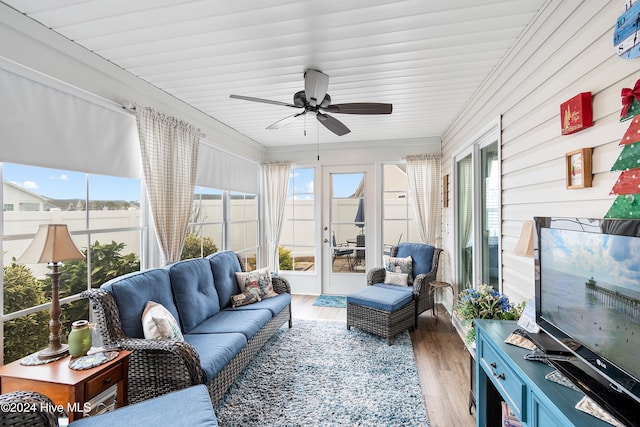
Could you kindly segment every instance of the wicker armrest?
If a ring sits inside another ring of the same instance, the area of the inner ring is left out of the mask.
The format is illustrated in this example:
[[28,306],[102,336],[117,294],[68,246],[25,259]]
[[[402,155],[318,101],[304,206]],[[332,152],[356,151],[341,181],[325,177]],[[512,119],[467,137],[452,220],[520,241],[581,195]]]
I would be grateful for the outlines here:
[[93,289],[82,292],[81,296],[89,299],[90,303],[97,325],[102,342],[105,347],[112,347],[117,346],[117,343],[127,338],[122,329],[118,307],[112,294],[101,289]]
[[381,267],[376,267],[378,268],[373,268],[368,271],[367,276],[367,285],[373,285],[377,283],[384,283],[385,278],[386,274],[386,270],[385,269]]
[[56,412],[59,407],[54,404],[51,399],[37,392],[31,391],[16,391],[0,395],[0,405],[3,409],[0,413],[0,425],[5,426],[58,427],[58,417],[65,414]]
[[[177,341],[158,339],[144,339],[128,338],[119,342],[117,346],[122,349],[137,352],[159,353],[163,352],[174,355],[181,361],[189,375],[193,385],[199,384],[205,382],[205,374],[201,367],[199,356],[194,348],[188,343],[184,341]],[[170,367],[171,371],[177,368],[174,366]]]
[[272,284],[275,292],[279,294],[284,293],[291,293],[291,288],[289,283],[287,279],[283,277],[278,276],[274,276],[273,278],[272,276]]

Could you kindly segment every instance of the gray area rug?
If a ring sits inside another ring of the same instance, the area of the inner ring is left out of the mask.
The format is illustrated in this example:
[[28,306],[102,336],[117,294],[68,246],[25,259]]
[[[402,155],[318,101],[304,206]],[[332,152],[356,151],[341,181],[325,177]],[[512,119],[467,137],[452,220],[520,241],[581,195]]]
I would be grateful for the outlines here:
[[214,408],[220,425],[225,426],[430,426],[417,374],[417,370],[409,335],[406,331],[395,337],[391,346],[387,346],[385,339],[355,329],[347,330],[345,322],[295,319],[292,330],[285,326],[267,343]]

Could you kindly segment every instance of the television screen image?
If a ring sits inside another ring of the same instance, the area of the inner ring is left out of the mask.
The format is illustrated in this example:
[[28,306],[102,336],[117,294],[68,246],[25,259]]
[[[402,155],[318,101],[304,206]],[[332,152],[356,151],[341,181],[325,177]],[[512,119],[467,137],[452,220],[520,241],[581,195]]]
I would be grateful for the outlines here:
[[542,244],[540,248],[541,280],[545,285],[540,297],[540,315],[568,335],[599,355],[616,363],[621,369],[640,379],[640,359],[637,352],[640,346],[640,238],[636,237],[547,228],[542,228],[540,238]]

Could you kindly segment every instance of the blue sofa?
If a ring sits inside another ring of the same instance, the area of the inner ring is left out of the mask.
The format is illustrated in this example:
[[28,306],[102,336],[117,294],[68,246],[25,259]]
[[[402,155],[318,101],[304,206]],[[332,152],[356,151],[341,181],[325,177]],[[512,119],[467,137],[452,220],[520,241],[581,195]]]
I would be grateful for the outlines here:
[[[185,260],[167,266],[121,276],[83,294],[89,298],[104,346],[131,350],[128,377],[128,398],[130,403],[142,401],[197,384],[206,384],[212,401],[217,402],[256,353],[279,328],[287,322],[292,326],[290,285],[283,277],[272,277],[272,284],[277,296],[235,308],[231,307],[231,297],[241,293],[234,273],[244,271],[242,260],[233,251],[222,251],[204,258]],[[142,315],[148,301],[159,303],[165,307],[179,323],[184,341],[144,338]]]

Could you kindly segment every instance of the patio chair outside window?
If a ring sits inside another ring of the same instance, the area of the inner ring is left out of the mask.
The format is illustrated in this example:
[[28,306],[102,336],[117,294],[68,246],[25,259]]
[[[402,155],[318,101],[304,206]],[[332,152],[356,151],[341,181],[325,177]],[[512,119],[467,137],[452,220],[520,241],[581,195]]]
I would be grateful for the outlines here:
[[339,246],[336,242],[335,231],[332,234],[332,244],[334,248],[333,251],[332,266],[337,258],[341,258],[346,256],[350,272],[353,267],[351,256],[354,252],[354,249],[348,247],[348,243],[341,243]]

